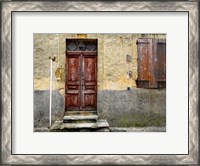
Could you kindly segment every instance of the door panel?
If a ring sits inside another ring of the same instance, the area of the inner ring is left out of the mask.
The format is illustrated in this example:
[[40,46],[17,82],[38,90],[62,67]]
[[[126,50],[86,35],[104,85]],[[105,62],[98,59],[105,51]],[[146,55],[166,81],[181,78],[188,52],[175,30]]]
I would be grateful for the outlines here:
[[97,83],[97,57],[95,56],[89,56],[85,55],[84,57],[83,55],[83,59],[82,66],[83,66],[82,73],[82,105],[84,110],[91,110],[96,108],[96,99],[97,95],[96,91]]
[[84,80],[86,82],[92,82],[96,81],[96,57],[92,56],[83,56],[83,64]]
[[67,109],[76,110],[78,110],[80,106],[80,68],[81,70],[80,61],[80,56],[76,56],[70,55],[72,56],[68,56],[66,65],[67,63],[66,70],[67,68],[66,81],[66,96],[65,100]]

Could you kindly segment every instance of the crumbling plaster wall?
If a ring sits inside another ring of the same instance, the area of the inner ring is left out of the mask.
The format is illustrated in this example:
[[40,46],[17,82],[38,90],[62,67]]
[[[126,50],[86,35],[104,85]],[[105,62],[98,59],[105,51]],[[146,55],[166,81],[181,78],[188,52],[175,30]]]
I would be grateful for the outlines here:
[[[136,42],[139,37],[154,37],[165,38],[165,35],[158,35],[124,34],[89,34],[85,35],[71,34],[33,34],[34,42],[34,88],[35,92],[34,101],[34,108],[35,126],[42,126],[42,124],[47,125],[48,123],[48,119],[42,119],[48,115],[49,98],[47,94],[49,93],[49,88],[50,62],[49,57],[52,56],[56,57],[56,59],[53,63],[53,89],[54,93],[52,103],[54,110],[52,110],[56,116],[52,116],[52,123],[56,120],[61,120],[64,112],[65,79],[65,69],[66,57],[65,53],[66,49],[66,38],[82,38],[80,37],[98,39],[98,101],[99,117],[106,117],[109,119],[112,111],[112,116],[117,119],[119,114],[118,112],[121,110],[116,110],[116,115],[112,109],[115,108],[114,104],[121,103],[118,101],[110,102],[110,110],[104,109],[102,103],[103,99],[101,99],[103,95],[112,95],[114,91],[118,91],[119,95],[126,93],[128,87],[137,92],[140,93],[140,89],[136,89],[137,69],[137,46]],[[131,104],[127,102],[132,102],[132,104],[139,104],[130,98],[126,101],[123,97],[122,101],[129,105]],[[165,97],[163,101],[159,101],[165,108]],[[40,107],[37,103],[41,101],[39,98],[43,99]],[[165,91],[161,93],[161,96],[165,94]],[[149,93],[147,90],[146,92],[147,96]],[[134,111],[138,111],[138,109],[134,109]],[[160,110],[160,107],[155,109]],[[137,108],[138,106],[134,107]]]
[[[144,35],[130,34],[87,34],[87,38],[91,38],[98,39],[98,90],[124,90],[128,87],[135,88],[136,84],[135,80],[137,79],[137,46],[136,42],[138,38]],[[66,57],[65,53],[66,49],[66,38],[77,38],[77,34],[34,34],[34,90],[49,90],[49,83],[50,63],[49,56],[55,56],[57,60],[53,62],[53,89],[61,90],[59,91],[64,96],[65,72],[65,67]],[[158,37],[162,38],[166,35],[145,35],[147,37]],[[129,62],[127,62],[126,57],[129,56],[130,58]],[[129,70],[131,74],[131,78],[128,74]]]

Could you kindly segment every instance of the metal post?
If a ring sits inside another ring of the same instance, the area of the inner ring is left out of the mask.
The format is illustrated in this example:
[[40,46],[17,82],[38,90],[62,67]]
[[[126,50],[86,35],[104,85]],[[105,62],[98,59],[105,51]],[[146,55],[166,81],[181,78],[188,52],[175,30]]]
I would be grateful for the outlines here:
[[51,119],[52,105],[52,92],[53,78],[52,72],[53,68],[52,70],[53,61],[55,61],[56,57],[51,56],[50,58],[49,56],[50,62],[50,86],[49,84],[50,88],[48,89],[50,89],[49,104],[49,126],[51,126]]
[[52,98],[52,80],[53,82],[52,73],[52,57],[50,57],[50,86],[49,84],[50,88],[50,94],[49,98],[50,96],[49,101],[49,126],[51,126],[51,112]]

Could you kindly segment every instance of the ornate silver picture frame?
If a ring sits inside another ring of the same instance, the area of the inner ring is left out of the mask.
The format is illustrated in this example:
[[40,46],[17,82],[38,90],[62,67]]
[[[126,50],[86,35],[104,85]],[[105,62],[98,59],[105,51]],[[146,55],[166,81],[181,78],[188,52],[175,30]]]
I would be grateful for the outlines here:
[[[40,165],[45,164],[84,164],[88,165],[93,164],[118,164],[122,165],[141,164],[149,164],[194,165],[199,165],[199,111],[198,113],[199,105],[199,26],[199,1],[196,0],[192,1],[166,1],[162,2],[152,1],[111,1],[107,2],[101,1],[93,2],[95,1],[86,2],[88,1],[62,1],[58,2],[52,1],[8,1],[4,0],[1,2],[1,111],[1,164],[4,165],[36,164]],[[50,12],[61,11],[65,12],[70,11],[124,11],[138,11],[142,12],[149,11],[155,11],[180,12],[188,12],[189,16],[188,20],[189,22],[189,33],[188,31],[189,39],[188,43],[189,47],[188,53],[189,59],[188,65],[189,75],[188,73],[189,81],[189,88],[188,97],[189,95],[188,110],[189,114],[188,119],[189,120],[188,127],[188,142],[189,146],[188,150],[188,154],[184,155],[180,154],[170,154],[166,155],[158,154],[152,155],[148,154],[132,155],[114,155],[110,154],[104,155],[96,155],[92,154],[86,155],[82,154],[78,155],[61,155],[57,154],[45,155],[40,154],[36,155],[23,154],[17,155],[12,153],[13,144],[12,143],[13,132],[12,123],[12,116],[13,106],[12,108],[13,99],[12,92],[15,91],[15,85],[12,85],[12,79],[15,73],[12,70],[12,12],[22,12],[35,11],[46,11]]]

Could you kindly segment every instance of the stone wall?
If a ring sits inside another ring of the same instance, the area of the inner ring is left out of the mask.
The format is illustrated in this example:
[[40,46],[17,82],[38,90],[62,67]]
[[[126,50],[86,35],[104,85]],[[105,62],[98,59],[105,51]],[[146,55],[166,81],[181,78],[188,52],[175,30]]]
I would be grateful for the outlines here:
[[122,90],[118,91],[112,90],[108,90],[98,91],[98,113],[99,117],[107,120],[111,127],[131,127],[135,126],[139,127],[150,126],[165,126],[166,122],[166,90],[146,89],[140,89],[136,88],[132,90]]
[[[34,95],[34,127],[48,127],[49,125],[49,90],[35,90]],[[51,116],[52,116],[51,120],[51,124],[52,124],[56,121],[62,120],[62,118],[64,114],[64,97],[60,95],[59,91],[58,90],[54,90],[52,94],[52,109]]]
[[[136,42],[139,37],[148,37],[165,38],[165,35],[125,34],[87,34],[83,35],[73,34],[34,34],[34,103],[34,126],[38,127],[42,126],[47,127],[48,123],[49,83],[50,63],[49,56],[55,56],[57,60],[53,62],[53,88],[52,111],[52,121],[61,120],[64,112],[65,78],[65,64],[66,38],[81,38],[79,37],[98,39],[98,110],[99,116],[108,120],[111,126],[128,126],[125,117],[131,117],[132,120],[137,113],[138,118],[145,113],[150,117],[163,118],[162,123],[158,122],[161,126],[165,124],[165,114],[166,106],[165,101],[166,99],[165,94],[165,90],[154,90],[140,89],[136,88],[137,70],[137,46]],[[131,125],[137,124],[133,119]],[[131,87],[129,92],[126,87]]]
[[[97,110],[99,118],[107,120],[111,127],[131,127],[136,126],[140,127],[147,126],[165,126],[166,122],[166,90],[146,89],[140,89],[136,88],[131,90],[118,90],[120,91],[112,90],[98,90],[97,101]],[[34,94],[34,127],[48,127],[49,123],[49,90],[41,90],[43,91],[36,90]],[[52,96],[52,123],[56,121],[61,121],[64,114],[64,97],[60,94],[58,90],[54,90]]]

